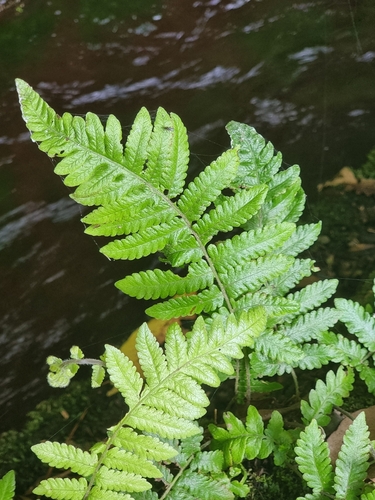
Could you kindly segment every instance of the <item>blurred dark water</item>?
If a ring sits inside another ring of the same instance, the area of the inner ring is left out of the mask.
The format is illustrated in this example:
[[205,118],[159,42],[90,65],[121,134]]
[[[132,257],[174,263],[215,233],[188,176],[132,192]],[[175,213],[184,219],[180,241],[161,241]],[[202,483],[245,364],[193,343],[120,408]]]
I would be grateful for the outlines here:
[[159,105],[180,115],[190,132],[193,171],[200,169],[230,145],[224,127],[231,119],[250,123],[282,152],[286,164],[301,165],[304,187],[311,199],[315,198],[317,183],[327,179],[345,165],[360,167],[375,142],[375,2],[371,0],[345,1],[238,0],[156,1],[33,0],[18,4],[19,12],[0,2],[0,329],[0,431],[19,424],[28,410],[50,393],[45,380],[45,357],[51,353],[64,357],[72,344],[79,344],[87,355],[100,356],[105,342],[120,344],[143,319],[144,305],[126,297],[114,288],[113,282],[128,273],[152,265],[152,261],[137,263],[108,262],[97,250],[101,242],[83,234],[80,209],[69,199],[69,192],[52,172],[52,163],[30,140],[20,115],[14,84],[14,77],[26,79],[58,112],[115,114],[124,125],[124,135],[141,105],[155,111]]

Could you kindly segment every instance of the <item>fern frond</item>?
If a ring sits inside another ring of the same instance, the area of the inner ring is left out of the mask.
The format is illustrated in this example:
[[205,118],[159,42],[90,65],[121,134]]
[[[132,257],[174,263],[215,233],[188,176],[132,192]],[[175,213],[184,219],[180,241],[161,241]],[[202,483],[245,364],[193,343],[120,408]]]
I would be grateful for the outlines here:
[[257,340],[256,347],[256,351],[261,353],[273,361],[290,364],[296,363],[299,359],[303,357],[303,351],[299,345],[286,336],[278,332],[275,332],[271,330],[263,333]]
[[311,370],[322,367],[322,365],[325,365],[332,361],[331,356],[331,350],[327,345],[317,343],[317,344],[302,344],[303,357],[298,360],[298,367],[303,370]]
[[238,148],[240,160],[240,166],[238,170],[238,176],[234,185],[240,185],[251,186],[262,183],[266,183],[279,171],[282,161],[282,156],[280,152],[275,155],[273,146],[270,142],[266,143],[264,139],[254,128],[242,123],[232,121],[227,124],[226,128],[230,136],[232,147]]
[[370,393],[375,394],[375,369],[368,366],[359,366],[361,367],[357,367],[361,380],[363,380],[366,384]]
[[295,224],[285,223],[267,226],[254,230],[242,232],[240,235],[235,235],[232,239],[228,239],[215,245],[209,245],[207,250],[209,255],[218,269],[222,268],[231,267],[235,264],[243,265],[251,260],[265,255],[276,248],[281,246],[283,242],[289,238],[295,228]]
[[227,429],[213,425],[215,424],[209,424],[209,429],[213,437],[215,447],[222,450],[224,455],[224,462],[226,467],[241,464],[245,458],[251,460],[258,456],[263,459],[270,454],[272,450],[269,446],[265,447],[262,443],[266,441],[264,434],[264,425],[261,417],[255,407],[249,405],[247,413],[246,423],[244,426],[243,422],[230,412],[226,412],[223,416]]
[[233,230],[234,227],[239,227],[249,220],[260,208],[264,200],[267,190],[267,186],[259,185],[237,193],[232,197],[230,197],[202,217],[197,223],[193,225],[193,229],[199,236],[201,241],[205,244],[209,241],[219,232],[227,232]]
[[255,292],[246,294],[236,301],[235,306],[237,311],[245,310],[257,306],[262,306],[266,310],[267,316],[267,327],[270,328],[277,324],[282,324],[287,319],[296,315],[299,311],[298,303],[297,302],[284,297],[274,297],[261,292]]
[[224,188],[228,186],[236,174],[238,167],[238,156],[236,150],[229,150],[224,153],[215,161],[205,168],[188,186],[183,192],[177,204],[179,208],[184,214],[187,219],[192,222],[199,219],[199,218],[210,204],[214,202]]
[[296,457],[296,461],[305,481],[309,487],[313,490],[313,494],[318,494],[324,493],[329,494],[332,492],[333,478],[332,466],[330,461],[328,444],[324,440],[322,433],[318,426],[317,422],[314,418],[302,433],[301,431],[300,437],[297,442],[297,446],[295,449]]
[[301,253],[305,250],[311,247],[318,237],[321,231],[321,222],[314,224],[309,224],[297,226],[296,230],[280,249],[280,252],[284,254],[289,255],[295,256]]
[[375,320],[361,305],[350,300],[342,299],[335,299],[335,304],[340,313],[340,320],[345,323],[350,333],[357,336],[361,343],[370,351],[375,351]]
[[180,232],[185,229],[185,228],[181,220],[175,219],[167,223],[162,223],[156,226],[150,227],[136,233],[128,236],[125,239],[113,241],[102,247],[100,251],[109,258],[133,260],[146,256],[161,250],[165,247],[169,240],[175,233]]
[[235,300],[239,296],[248,292],[255,292],[265,283],[272,280],[286,272],[293,264],[293,258],[281,255],[276,256],[270,256],[260,257],[256,260],[250,262],[246,267],[236,266],[230,269],[226,273],[220,272],[219,274],[227,290],[228,295]]
[[152,132],[152,125],[150,115],[144,106],[138,113],[134,121],[126,143],[123,162],[126,167],[127,168],[136,174],[140,174],[144,167],[147,157],[149,140]]
[[213,284],[214,278],[212,271],[204,260],[189,265],[187,276],[181,277],[169,270],[163,271],[158,269],[145,271],[134,273],[121,280],[116,282],[117,288],[129,295],[136,298],[153,299],[163,298],[176,295],[188,294],[209,287]]
[[269,422],[265,431],[265,435],[268,439],[270,443],[269,445],[273,451],[274,455],[274,461],[275,465],[282,466],[287,462],[288,456],[290,452],[292,447],[293,439],[291,432],[284,429],[284,424],[282,416],[278,411],[273,411]]
[[114,445],[132,453],[136,454],[138,458],[143,458],[149,460],[161,461],[170,459],[176,455],[176,450],[168,444],[158,439],[157,437],[138,434],[132,429],[128,427],[124,427],[118,428],[114,427],[109,429],[109,435]]
[[299,316],[289,325],[285,324],[281,326],[279,331],[296,343],[302,343],[316,338],[322,332],[327,330],[337,322],[339,318],[339,314],[337,310],[333,308],[321,308]]
[[146,309],[146,313],[151,316],[158,319],[168,319],[194,315],[203,312],[210,312],[214,311],[223,305],[224,301],[224,297],[219,289],[215,284],[209,288],[195,295],[178,297],[152,306]]
[[275,279],[268,285],[267,290],[269,289],[269,294],[280,295],[284,295],[304,278],[310,276],[312,272],[317,270],[314,266],[315,262],[310,259],[300,259],[296,258],[288,270]]
[[368,352],[368,351],[355,341],[342,336],[341,334],[333,334],[332,332],[329,334],[325,334],[320,338],[323,343],[321,345],[326,345],[329,349],[331,360],[337,363],[340,363],[345,366],[350,366],[359,369]]
[[327,372],[326,383],[319,379],[316,384],[316,389],[312,389],[309,394],[309,402],[301,400],[301,411],[303,416],[303,420],[306,425],[315,419],[318,425],[325,426],[330,420],[329,414],[331,413],[333,405],[341,405],[344,398],[348,396],[353,387],[354,376],[352,369],[345,373],[343,366],[339,366],[336,374],[332,371]]
[[140,492],[151,488],[151,485],[148,481],[138,474],[130,473],[113,469],[110,469],[103,464],[96,475],[96,486],[102,490],[106,491],[107,490],[117,491]]
[[[90,492],[90,500],[134,500],[135,497],[129,495],[121,492],[112,491],[108,490],[103,490],[95,486],[94,486]],[[141,499],[146,500],[146,495],[150,490],[145,491],[147,492],[142,492],[143,496]]]
[[162,473],[160,471],[151,461],[119,448],[115,447],[109,449],[103,460],[104,465],[111,469],[124,470],[128,472],[137,474],[143,477],[156,478],[162,477]]
[[365,419],[365,413],[361,412],[355,419],[346,432],[343,439],[343,443],[336,462],[335,477],[335,483],[334,487],[338,498],[344,498],[347,500],[356,500],[363,489],[369,465],[368,461],[370,449],[369,431]]
[[82,478],[77,479],[73,478],[72,479],[66,478],[50,478],[46,480],[42,480],[38,486],[32,491],[37,495],[43,495],[58,500],[82,500],[87,488],[87,483],[86,479]]
[[235,498],[230,489],[230,480],[224,476],[223,478],[217,479],[188,469],[181,477],[176,485],[168,496],[168,499],[175,500],[194,500],[198,498],[201,500],[232,500]]
[[15,472],[12,470],[8,471],[3,477],[0,478],[0,496],[1,500],[11,500],[14,498],[15,486]]
[[334,279],[330,279],[316,282],[308,285],[294,293],[288,294],[287,298],[298,302],[299,306],[299,310],[301,314],[305,313],[319,306],[324,302],[330,298],[335,292],[338,285],[338,280]]
[[115,200],[109,205],[101,206],[82,218],[82,222],[90,225],[85,229],[85,233],[95,236],[111,236],[124,235],[138,232],[162,223],[167,223],[175,217],[174,211],[167,203],[162,200],[155,200],[148,198],[142,202],[137,197],[127,196],[127,200]]
[[31,449],[38,457],[42,461],[49,464],[52,467],[70,469],[74,472],[82,476],[89,476],[93,473],[98,462],[98,458],[96,454],[91,454],[73,446],[61,443],[46,441],[46,442],[34,445]]
[[173,198],[182,192],[187,171],[189,154],[186,129],[177,115],[173,114],[169,115],[163,108],[159,108],[155,117],[154,128],[149,141],[148,150],[148,158],[147,167],[144,172],[144,178],[161,191],[167,192],[169,198]]
[[117,349],[110,345],[106,345],[106,353],[105,357],[107,370],[113,383],[123,396],[130,408],[139,403],[140,393],[143,385],[143,381],[132,362]]

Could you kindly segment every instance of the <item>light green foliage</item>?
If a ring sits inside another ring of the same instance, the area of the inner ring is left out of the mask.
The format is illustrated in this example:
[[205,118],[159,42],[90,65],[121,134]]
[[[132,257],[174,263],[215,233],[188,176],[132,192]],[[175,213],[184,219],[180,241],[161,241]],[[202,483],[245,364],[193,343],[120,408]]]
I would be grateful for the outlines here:
[[[345,433],[334,471],[330,459],[328,445],[324,440],[324,436],[315,419],[311,422],[301,434],[295,449],[296,461],[306,483],[312,489],[312,493],[302,498],[309,499],[332,498],[349,500],[366,499],[368,495],[361,495],[365,488],[365,480],[369,464],[368,460],[370,448],[369,432],[365,419],[365,415],[362,411],[357,417]],[[368,498],[372,498],[374,493],[370,493]],[[296,500],[302,500],[301,496]]]
[[333,405],[341,405],[344,397],[348,396],[353,387],[354,376],[352,369],[347,372],[340,366],[336,374],[332,371],[327,372],[326,383],[320,380],[317,381],[316,388],[310,391],[309,398],[309,403],[306,401],[301,401],[301,409],[304,423],[308,425],[314,418],[319,425],[323,426],[328,424],[330,420],[329,414],[331,413]]
[[[252,391],[265,392],[280,389],[280,383],[264,381],[265,377],[302,370],[318,368],[332,361],[341,364],[336,373],[328,372],[325,384],[321,379],[300,406],[305,426],[295,449],[297,464],[312,492],[303,498],[315,500],[337,493],[337,498],[357,498],[361,493],[369,447],[366,425],[359,418],[348,431],[339,457],[334,478],[327,447],[318,426],[327,424],[333,405],[339,405],[352,389],[355,369],[375,393],[375,374],[372,357],[375,345],[375,320],[358,304],[338,298],[334,307],[321,307],[334,294],[338,280],[322,280],[295,291],[298,284],[316,270],[313,259],[296,256],[310,247],[319,235],[321,223],[296,225],[304,208],[305,198],[297,165],[282,171],[282,157],[252,127],[232,121],[227,125],[232,147],[201,171],[188,185],[185,181],[190,160],[186,129],[178,116],[159,107],[153,123],[147,109],[141,108],[123,145],[121,123],[111,114],[104,127],[96,115],[88,112],[85,118],[56,114],[23,80],[16,80],[24,120],[39,148],[50,156],[61,158],[54,172],[64,177],[65,184],[75,189],[71,198],[94,209],[83,218],[87,234],[111,238],[100,251],[109,258],[131,260],[158,253],[162,267],[134,273],[117,281],[117,288],[136,298],[159,300],[145,311],[150,315],[163,320],[200,314],[190,332],[184,335],[178,324],[170,326],[162,349],[146,324],[140,326],[136,346],[144,379],[123,352],[108,344],[100,360],[85,359],[79,348],[73,347],[69,361],[49,356],[49,384],[65,388],[82,364],[93,364],[92,387],[99,387],[107,373],[129,408],[119,423],[108,429],[107,439],[85,451],[72,446],[47,441],[32,448],[41,460],[52,466],[68,470],[81,477],[43,479],[33,493],[57,499],[125,500],[192,499],[222,500],[246,497],[249,493],[243,461],[272,456],[276,466],[291,465],[298,431],[286,430],[280,412],[274,411],[266,427],[256,407],[249,405],[245,422],[230,412],[223,414],[226,428],[210,425],[214,445],[206,451],[198,421],[205,413],[209,402],[202,384],[217,388],[223,379],[236,376],[237,400],[250,399]],[[329,331],[339,320],[346,324],[354,340]]]
[[8,472],[1,478],[0,479],[0,500],[12,500],[14,496],[15,488],[15,474],[13,470],[12,470]]

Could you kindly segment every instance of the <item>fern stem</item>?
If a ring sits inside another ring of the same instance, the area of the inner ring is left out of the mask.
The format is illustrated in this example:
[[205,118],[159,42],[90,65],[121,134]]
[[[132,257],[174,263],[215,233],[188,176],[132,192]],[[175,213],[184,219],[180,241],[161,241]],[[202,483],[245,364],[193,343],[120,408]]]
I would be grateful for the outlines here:
[[84,365],[98,365],[104,367],[105,367],[105,363],[102,361],[97,359],[91,358],[85,358],[81,359],[67,359],[62,362],[61,367],[61,368],[71,364]]
[[292,368],[291,372],[291,376],[292,376],[296,391],[296,396],[299,401],[301,399],[300,394],[298,380],[297,376],[294,369]]
[[205,246],[201,240],[199,236],[194,230],[190,222],[187,218],[183,212],[182,213],[170,199],[164,196],[165,199],[175,211],[177,211],[179,217],[183,218],[182,219],[188,227],[190,232],[197,242],[202,253],[203,253],[204,257],[208,264],[216,282],[224,298],[227,308],[231,314],[235,312],[232,306],[228,295],[225,288],[207,251]]

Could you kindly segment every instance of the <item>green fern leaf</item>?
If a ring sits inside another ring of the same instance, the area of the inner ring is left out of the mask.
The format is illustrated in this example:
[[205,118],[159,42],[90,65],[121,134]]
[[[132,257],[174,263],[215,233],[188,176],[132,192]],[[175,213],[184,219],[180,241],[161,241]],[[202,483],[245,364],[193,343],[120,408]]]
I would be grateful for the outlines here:
[[123,164],[130,170],[136,174],[140,174],[143,168],[147,158],[147,150],[152,130],[152,125],[150,115],[144,106],[138,113],[134,121],[130,132],[126,142]]
[[228,239],[215,245],[209,245],[207,250],[209,255],[218,269],[231,267],[235,264],[239,265],[243,265],[251,260],[265,255],[276,248],[281,246],[283,242],[289,238],[295,228],[294,224],[286,223],[280,223],[282,224],[266,226],[255,230],[243,232],[239,235],[235,235],[232,239]]
[[375,395],[375,372],[374,368],[370,368],[369,366],[362,366],[360,367],[356,367],[358,368],[360,377],[366,384],[370,393]]
[[124,397],[129,407],[132,407],[139,402],[140,394],[143,384],[143,382],[133,363],[119,350],[112,346],[107,344],[105,347],[106,351],[105,357],[107,370],[110,376],[111,381]]
[[82,500],[87,488],[87,483],[86,479],[82,478],[77,479],[73,478],[72,479],[66,478],[50,478],[46,480],[42,480],[38,486],[32,492],[37,495],[43,495],[58,500]]
[[219,274],[225,286],[230,297],[235,299],[241,295],[250,292],[255,292],[265,283],[274,279],[278,276],[286,272],[293,263],[292,257],[278,255],[276,256],[270,256],[260,257],[256,260],[251,262],[245,267],[239,265],[229,269],[227,273],[221,272]]
[[217,160],[213,162],[197,177],[188,186],[183,192],[177,204],[179,208],[186,218],[191,222],[199,219],[208,206],[220,195],[222,190],[227,187],[236,174],[238,167],[238,156],[236,150],[230,150],[222,154]]
[[340,320],[345,323],[350,333],[357,336],[361,343],[367,347],[371,351],[375,351],[375,320],[361,305],[350,300],[342,299],[335,299],[335,304],[340,313]]
[[212,272],[205,260],[190,264],[187,276],[181,277],[168,270],[164,271],[157,269],[133,274],[115,283],[118,289],[129,295],[138,298],[151,299],[163,298],[174,295],[194,292],[198,290],[210,287],[213,283],[214,279]]
[[3,500],[12,500],[14,496],[15,488],[15,474],[13,470],[12,470],[8,472],[1,478],[0,479],[0,499]]
[[144,406],[139,406],[127,415],[126,421],[129,426],[144,431],[156,434],[162,438],[179,439],[194,435],[199,431],[198,427],[187,418],[178,417],[174,415],[172,416],[169,415],[164,411]]
[[163,108],[159,108],[157,112],[154,124],[154,128],[149,142],[147,167],[144,173],[144,178],[161,191],[168,192],[168,196],[172,198],[181,193],[186,175],[189,155],[186,129],[177,115],[174,114],[170,116]]
[[292,447],[293,440],[291,432],[284,429],[284,424],[282,416],[278,411],[273,411],[269,422],[265,431],[265,435],[269,441],[268,446],[272,449],[274,456],[273,456],[275,465],[279,466],[283,466],[287,462],[288,456]]
[[339,320],[339,314],[337,310],[332,308],[321,308],[314,311],[299,316],[289,325],[282,325],[279,331],[298,344],[317,338],[318,334],[329,329],[331,327]]
[[348,396],[353,387],[354,376],[352,370],[345,372],[341,365],[335,375],[333,371],[328,371],[325,384],[321,379],[316,382],[316,389],[311,389],[309,396],[309,402],[301,400],[301,410],[303,417],[304,424],[310,423],[314,418],[320,426],[326,426],[330,420],[329,414],[331,413],[333,405],[341,405],[344,397]]
[[167,223],[163,223],[157,226],[151,227],[137,233],[129,235],[125,239],[112,241],[100,249],[103,254],[110,258],[117,259],[126,259],[131,260],[138,259],[156,252],[162,250],[168,242],[171,237],[185,228],[183,222],[177,219],[175,219]]
[[226,128],[231,138],[232,148],[238,148],[240,160],[240,166],[238,172],[238,176],[235,184],[240,185],[251,186],[262,183],[268,183],[271,178],[278,172],[282,162],[282,157],[281,153],[274,154],[274,150],[273,146],[270,142],[266,144],[264,139],[254,128],[242,123],[232,121],[227,124]]
[[371,491],[371,492],[361,495],[360,500],[375,500],[375,491]]
[[302,279],[311,275],[313,271],[317,270],[314,266],[314,261],[310,259],[294,259],[292,265],[282,274],[271,282],[266,289],[272,295],[284,295],[291,289],[297,285]]
[[115,446],[120,447],[127,451],[134,453],[141,458],[158,461],[168,460],[175,456],[177,452],[174,448],[166,443],[161,441],[155,437],[138,434],[132,429],[122,427],[124,428],[117,429],[113,428],[109,430],[109,434]]
[[209,288],[195,295],[173,298],[165,302],[151,306],[145,311],[148,315],[158,319],[168,319],[194,315],[203,312],[211,312],[217,309],[223,305],[224,299],[222,293],[216,285],[214,285]]
[[305,344],[301,346],[304,356],[298,360],[298,367],[303,370],[311,370],[322,367],[322,365],[325,365],[332,361],[331,356],[331,349],[327,346],[323,344]]
[[296,457],[296,461],[305,481],[309,487],[313,490],[313,494],[318,494],[325,493],[329,494],[332,492],[333,478],[332,466],[330,461],[328,444],[324,440],[322,433],[318,426],[317,422],[313,419],[303,432],[301,432],[300,437],[297,442],[297,446],[295,449]]
[[176,485],[168,496],[172,500],[194,500],[198,498],[201,500],[233,500],[234,496],[230,489],[230,483],[229,478],[217,479],[189,470],[187,470],[178,481]]
[[175,213],[171,207],[163,200],[155,200],[148,198],[142,202],[136,197],[128,196],[126,200],[115,200],[110,205],[102,206],[98,208],[82,218],[82,222],[90,225],[85,229],[85,233],[95,236],[114,236],[134,233],[162,223],[168,223],[175,217]]
[[236,301],[235,306],[236,310],[246,310],[252,307],[261,306],[266,310],[267,316],[267,327],[270,328],[279,323],[280,324],[282,323],[291,316],[295,316],[299,309],[297,302],[283,297],[273,297],[260,292],[246,294]]
[[299,310],[302,314],[307,312],[319,306],[324,302],[330,298],[335,292],[338,285],[338,280],[334,279],[329,280],[324,280],[320,281],[310,284],[294,293],[288,294],[287,298],[298,302],[299,306]]
[[100,489],[105,490],[136,492],[144,491],[151,488],[151,484],[140,475],[117,470],[111,469],[103,465],[99,470],[96,476],[96,484]]
[[121,470],[140,475],[143,477],[158,478],[162,477],[162,474],[158,468],[149,460],[140,457],[134,454],[115,447],[113,448],[109,449],[103,460],[103,464],[107,466],[108,468],[113,469]]
[[[225,467],[241,464],[245,458],[249,459],[253,459],[259,455],[262,449],[262,444],[265,439],[263,431],[264,427],[262,419],[255,407],[249,405],[246,421],[246,427],[241,421],[230,412],[223,413],[223,416],[227,429],[221,428],[209,423],[209,428],[214,440],[214,446],[222,450],[224,455],[224,461]],[[263,455],[262,458],[269,455],[272,449],[268,449],[268,455]]]
[[47,441],[33,446],[32,445],[32,450],[38,457],[42,461],[49,464],[52,467],[67,469],[71,469],[72,471],[81,475],[82,476],[89,476],[93,473],[98,462],[98,458],[97,455],[89,453],[73,446],[61,443]]
[[340,363],[346,366],[351,366],[359,369],[360,366],[366,358],[368,351],[355,341],[342,336],[343,335],[331,333],[317,337],[329,348],[331,360],[337,363]]
[[264,200],[267,190],[267,186],[259,185],[239,192],[232,197],[227,198],[224,202],[203,216],[197,223],[193,225],[193,229],[199,236],[201,241],[205,244],[209,241],[219,232],[226,232],[231,231],[234,227],[238,227],[242,225],[246,222],[258,211]]
[[256,350],[273,361],[290,364],[297,362],[303,357],[303,352],[300,346],[295,343],[288,337],[278,332],[270,331],[266,331],[257,339]]
[[368,461],[370,449],[369,431],[365,419],[365,413],[363,412],[358,415],[344,435],[343,443],[336,462],[335,477],[335,483],[334,487],[338,498],[344,498],[347,500],[356,500],[363,489],[369,465]]
[[[91,489],[89,499],[92,500],[134,500],[134,497],[127,494],[115,491],[105,490],[103,490],[95,486]],[[145,493],[148,493],[149,489],[148,491]]]
[[251,368],[252,378],[259,377],[271,377],[277,374],[282,375],[285,373],[291,373],[293,366],[287,363],[282,363],[277,360],[273,360],[259,352],[252,352],[249,357],[250,359],[250,364]]
[[281,253],[288,255],[296,256],[305,250],[311,247],[318,237],[321,231],[321,222],[314,224],[310,224],[298,226],[296,230],[280,249]]

